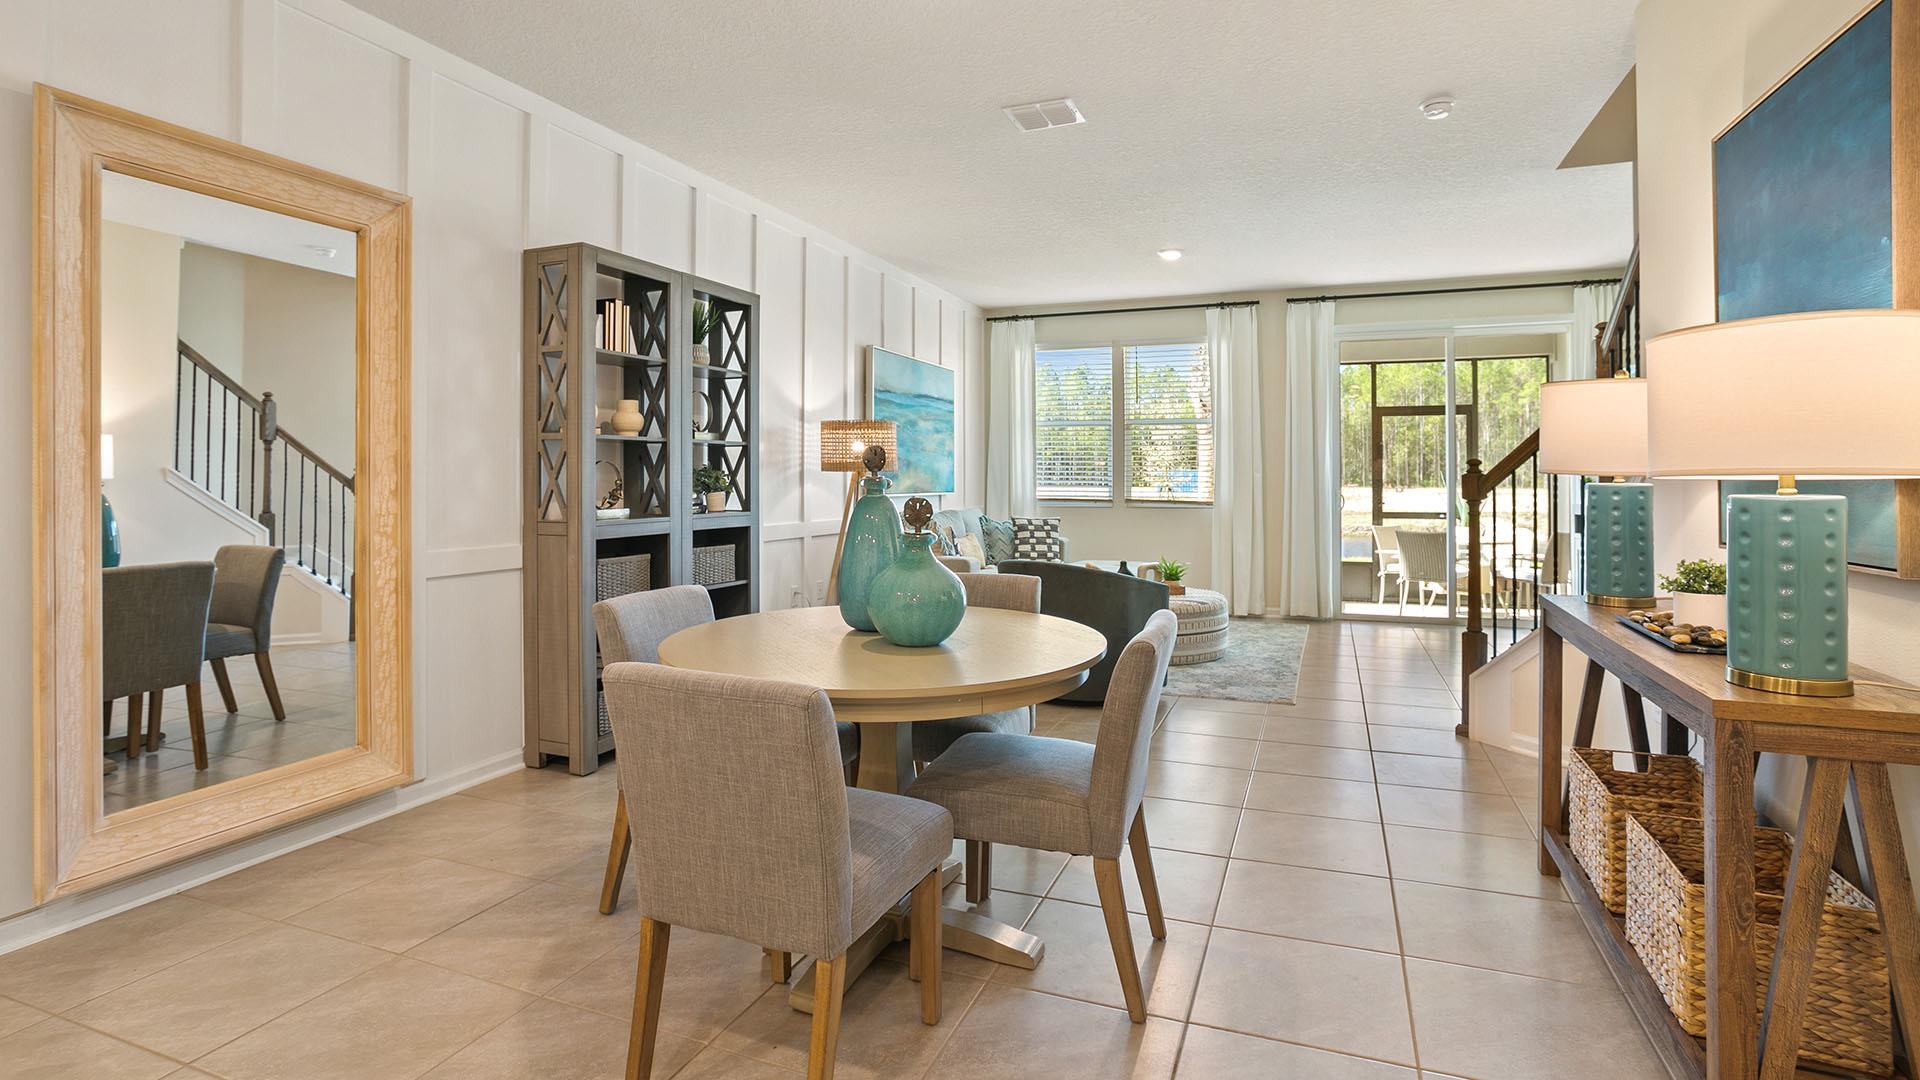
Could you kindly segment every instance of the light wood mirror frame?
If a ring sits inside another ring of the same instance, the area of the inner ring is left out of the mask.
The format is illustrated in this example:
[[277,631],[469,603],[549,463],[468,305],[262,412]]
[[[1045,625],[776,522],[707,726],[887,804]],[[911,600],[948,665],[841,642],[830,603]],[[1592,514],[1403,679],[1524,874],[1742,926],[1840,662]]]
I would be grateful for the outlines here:
[[[35,887],[37,901],[86,891],[294,823],[412,780],[409,481],[410,205],[407,197],[55,89],[35,85],[33,567],[35,758]],[[101,171],[109,170],[357,233],[357,582],[355,602],[357,745],[105,817],[102,812],[101,605],[99,477]]]

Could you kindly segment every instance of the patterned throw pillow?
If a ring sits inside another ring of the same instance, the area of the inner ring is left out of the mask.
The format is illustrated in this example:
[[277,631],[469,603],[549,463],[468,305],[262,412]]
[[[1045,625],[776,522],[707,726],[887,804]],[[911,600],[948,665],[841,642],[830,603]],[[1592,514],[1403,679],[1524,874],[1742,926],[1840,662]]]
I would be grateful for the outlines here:
[[952,556],[958,554],[957,539],[955,529],[949,524],[941,522],[933,522],[932,529],[935,537],[934,548],[934,554]]
[[1013,517],[1012,522],[1014,533],[1013,558],[1052,561],[1060,561],[1063,550],[1059,535],[1060,518],[1037,518]]
[[1011,521],[1004,521],[982,516],[979,520],[986,555],[985,564],[992,565],[1013,557],[1015,534]]

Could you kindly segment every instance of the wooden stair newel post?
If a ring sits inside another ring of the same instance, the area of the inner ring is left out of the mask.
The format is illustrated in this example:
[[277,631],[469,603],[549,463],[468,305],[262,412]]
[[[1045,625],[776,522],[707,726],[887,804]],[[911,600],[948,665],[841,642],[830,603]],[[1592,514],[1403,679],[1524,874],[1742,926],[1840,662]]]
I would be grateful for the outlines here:
[[1488,637],[1483,626],[1480,556],[1482,482],[1481,459],[1471,458],[1461,479],[1460,488],[1467,516],[1468,604],[1467,627],[1462,636],[1461,720],[1455,733],[1462,738],[1469,737],[1470,693],[1470,677],[1487,661]]
[[259,411],[259,438],[261,445],[263,486],[261,508],[257,518],[267,530],[269,545],[275,545],[278,541],[276,516],[273,510],[273,482],[272,463],[274,443],[278,435],[277,408],[272,392],[263,392]]

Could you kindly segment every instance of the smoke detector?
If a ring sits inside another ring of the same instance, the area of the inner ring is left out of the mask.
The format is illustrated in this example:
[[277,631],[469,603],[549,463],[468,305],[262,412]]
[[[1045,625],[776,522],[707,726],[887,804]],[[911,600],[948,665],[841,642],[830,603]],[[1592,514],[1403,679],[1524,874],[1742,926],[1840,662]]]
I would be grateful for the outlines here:
[[1456,104],[1454,99],[1444,96],[1438,96],[1422,102],[1419,106],[1419,110],[1425,119],[1432,121],[1438,121],[1446,119],[1452,114]]
[[1085,118],[1071,99],[1063,98],[1007,107],[1003,110],[1019,130],[1030,132],[1085,123]]

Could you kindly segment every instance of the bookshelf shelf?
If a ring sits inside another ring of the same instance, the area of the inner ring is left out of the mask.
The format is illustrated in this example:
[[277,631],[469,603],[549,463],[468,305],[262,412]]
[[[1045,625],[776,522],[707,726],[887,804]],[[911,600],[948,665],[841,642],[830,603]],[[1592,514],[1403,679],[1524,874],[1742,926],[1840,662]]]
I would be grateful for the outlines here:
[[[600,715],[599,660],[590,608],[597,600],[619,592],[692,583],[693,548],[732,546],[736,577],[706,587],[721,618],[758,609],[760,516],[756,507],[759,298],[754,294],[584,243],[532,249],[524,254],[525,464],[524,592],[526,764],[538,768],[560,757],[576,775],[594,772],[613,743]],[[691,476],[702,465],[724,469],[733,485],[725,512],[695,513]],[[631,398],[645,420],[644,435],[596,434],[597,412]],[[608,494],[617,472],[631,517],[599,520],[593,510]],[[695,304],[713,312],[713,327],[704,342],[691,340]],[[694,439],[696,414],[716,439]],[[694,364],[695,345],[710,362]]]

